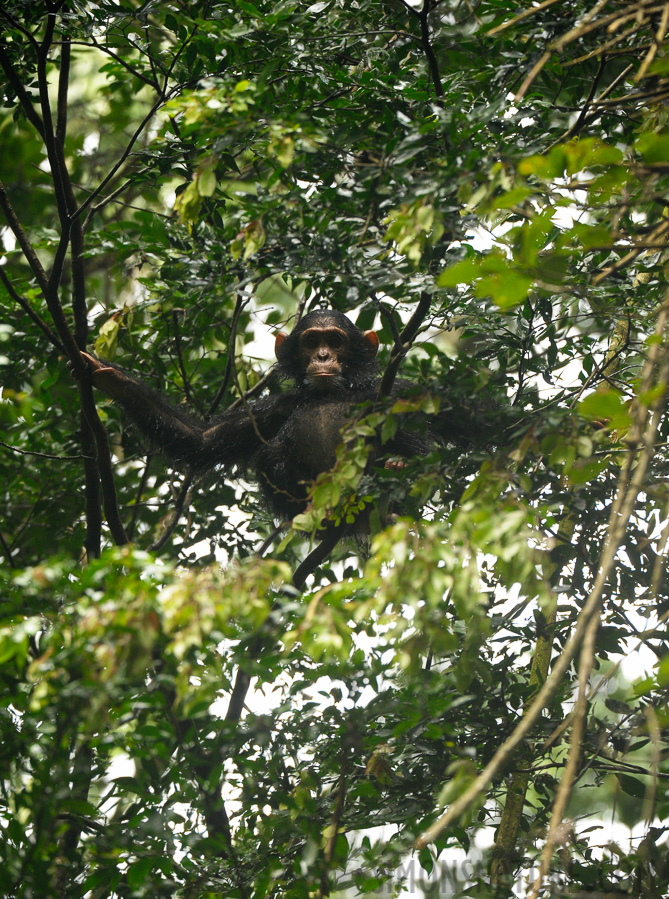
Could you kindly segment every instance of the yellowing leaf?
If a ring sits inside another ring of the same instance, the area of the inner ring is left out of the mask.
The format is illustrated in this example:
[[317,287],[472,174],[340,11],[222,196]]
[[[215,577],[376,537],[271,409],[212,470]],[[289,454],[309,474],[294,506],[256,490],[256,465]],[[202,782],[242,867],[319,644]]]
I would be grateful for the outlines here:
[[94,345],[95,353],[102,359],[112,360],[116,355],[120,323],[116,318],[112,317],[105,322],[101,327],[97,338]]

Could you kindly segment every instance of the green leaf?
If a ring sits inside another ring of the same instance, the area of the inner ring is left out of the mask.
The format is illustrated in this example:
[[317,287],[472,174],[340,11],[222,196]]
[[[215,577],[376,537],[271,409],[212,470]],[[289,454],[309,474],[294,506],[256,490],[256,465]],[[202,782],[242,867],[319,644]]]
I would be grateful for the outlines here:
[[440,287],[453,287],[463,283],[471,283],[481,275],[482,259],[474,257],[460,261],[440,274],[437,278],[437,282]]
[[629,775],[617,773],[616,775],[619,784],[623,792],[638,799],[643,799],[646,794],[646,786],[644,782]]
[[105,321],[100,328],[99,333],[94,346],[96,355],[103,359],[112,361],[115,358],[117,350],[120,327],[120,322],[115,316]]
[[645,163],[651,164],[658,163],[669,162],[669,135],[663,134],[656,134],[645,132],[639,136],[634,147]]
[[138,860],[129,865],[126,875],[129,887],[134,890],[141,888],[151,873],[153,866],[153,859],[149,857]]
[[504,273],[494,274],[483,277],[476,284],[476,295],[480,297],[491,297],[501,310],[508,310],[519,304],[525,300],[529,291],[533,284],[533,280],[510,268]]
[[494,209],[508,209],[520,205],[522,202],[533,194],[532,189],[525,187],[516,187],[511,190],[506,192],[500,196],[495,198],[492,205]]
[[590,421],[607,422],[612,429],[627,429],[631,423],[627,403],[620,393],[614,389],[606,388],[594,392],[583,399],[579,404],[579,411],[582,416]]
[[213,195],[216,189],[217,181],[213,162],[202,167],[198,170],[197,181],[197,189],[201,197],[209,197]]

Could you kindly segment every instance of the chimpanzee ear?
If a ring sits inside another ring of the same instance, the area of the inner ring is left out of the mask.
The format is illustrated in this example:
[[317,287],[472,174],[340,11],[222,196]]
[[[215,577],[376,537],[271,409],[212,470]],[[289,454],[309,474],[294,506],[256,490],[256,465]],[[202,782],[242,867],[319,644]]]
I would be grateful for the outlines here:
[[379,338],[377,334],[374,330],[368,330],[363,333],[363,338],[371,351],[373,355],[376,355],[379,345]]
[[285,332],[277,332],[275,336],[275,354],[278,361],[282,361],[282,349],[288,336]]

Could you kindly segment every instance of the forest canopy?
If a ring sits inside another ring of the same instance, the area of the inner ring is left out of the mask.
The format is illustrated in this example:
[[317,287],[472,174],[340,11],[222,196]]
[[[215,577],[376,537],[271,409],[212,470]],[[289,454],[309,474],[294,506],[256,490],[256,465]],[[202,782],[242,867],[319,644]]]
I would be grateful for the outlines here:
[[[0,480],[3,496],[0,518],[0,894],[9,897],[217,897],[498,896],[665,895],[667,891],[669,588],[665,574],[669,500],[668,422],[669,5],[648,0],[549,0],[521,5],[505,0],[295,0],[167,3],[0,0]],[[334,309],[379,338],[379,392],[352,410],[333,465],[308,484],[308,505],[292,522],[273,519],[252,476],[171,465],[118,406],[96,389],[81,352],[123,367],[186,415],[207,423],[287,391],[272,365],[274,337],[316,309]],[[416,451],[385,464],[398,435],[411,433]]]

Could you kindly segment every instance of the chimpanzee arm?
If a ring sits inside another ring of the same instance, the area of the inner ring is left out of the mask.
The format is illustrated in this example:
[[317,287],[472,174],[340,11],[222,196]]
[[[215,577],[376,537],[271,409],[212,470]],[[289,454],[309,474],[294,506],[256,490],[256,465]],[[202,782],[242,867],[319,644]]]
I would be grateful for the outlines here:
[[144,436],[148,438],[157,451],[166,456],[177,465],[205,469],[217,465],[246,467],[254,453],[265,440],[271,439],[285,421],[294,399],[284,394],[259,400],[249,408],[240,408],[225,413],[213,424],[205,424],[182,409],[172,405],[161,395],[115,366],[104,363],[83,352],[82,357],[91,371],[94,385],[109,395],[118,403]]
[[162,453],[178,464],[192,464],[201,454],[203,443],[203,426],[179,408],[170,404],[158,393],[132,377],[117,366],[101,362],[83,351],[82,358],[91,372],[94,386],[113,398],[145,437]]
[[281,429],[295,409],[296,399],[294,392],[287,392],[258,399],[248,406],[242,406],[225,412],[216,420],[205,426],[202,432],[202,441],[199,464],[206,468],[214,465],[235,466],[244,470],[254,461],[252,457],[262,445],[271,441]]

